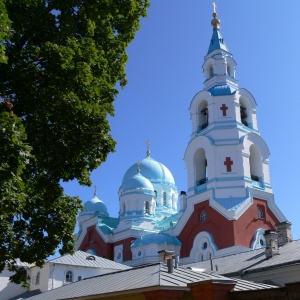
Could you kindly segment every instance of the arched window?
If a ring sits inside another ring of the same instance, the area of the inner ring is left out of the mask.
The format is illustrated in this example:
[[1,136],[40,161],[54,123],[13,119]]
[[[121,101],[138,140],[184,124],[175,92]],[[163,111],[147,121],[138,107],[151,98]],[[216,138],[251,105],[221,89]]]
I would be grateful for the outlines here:
[[166,206],[167,204],[167,197],[166,192],[163,192],[163,205]]
[[203,254],[200,254],[200,261],[203,261],[204,259],[204,258]]
[[126,211],[126,206],[124,201],[122,204],[122,212],[125,213]]
[[263,219],[264,217],[264,216],[263,212],[261,208],[258,208],[257,213],[258,213],[258,217],[259,219]]
[[198,107],[198,131],[200,131],[205,128],[208,127],[209,121],[209,119],[208,104],[206,100],[205,100],[201,102]]
[[155,198],[157,198],[157,192],[158,191],[154,190]]
[[195,177],[196,182],[196,186],[202,185],[206,183],[208,179],[208,168],[207,161],[205,153],[206,152],[202,149],[198,149],[195,154],[194,161],[195,173],[196,179]]
[[65,281],[66,282],[73,282],[73,272],[69,270],[69,271],[66,272]]
[[35,283],[37,286],[40,282],[40,272],[38,272],[36,276],[36,280]]
[[145,213],[148,214],[150,213],[149,202],[150,201],[146,201],[145,204]]
[[214,70],[212,65],[210,65],[209,70],[209,78],[212,78],[214,75]]
[[226,72],[227,70],[227,75],[230,76],[231,76],[230,68],[231,67],[227,65]]
[[241,97],[239,103],[240,101],[240,112],[241,122],[246,126],[252,128],[252,112],[251,112],[249,104],[247,99],[243,97]]
[[206,216],[206,212],[204,209],[200,214],[200,222],[205,222],[206,220],[207,214]]
[[251,179],[254,181],[261,182],[262,180],[262,159],[261,154],[259,150],[256,145],[255,146],[254,144],[250,146],[250,155],[249,159],[250,169]]

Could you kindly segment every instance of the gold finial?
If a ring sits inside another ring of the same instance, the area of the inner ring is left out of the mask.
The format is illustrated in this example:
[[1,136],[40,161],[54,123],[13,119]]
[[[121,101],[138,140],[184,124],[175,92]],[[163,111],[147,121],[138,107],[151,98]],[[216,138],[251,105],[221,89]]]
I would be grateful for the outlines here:
[[138,164],[138,167],[137,172],[140,173],[140,161],[136,164]]
[[96,197],[97,193],[97,186],[95,184],[94,189],[94,197]]
[[213,25],[213,30],[216,30],[214,29],[219,30],[220,28],[220,21],[221,20],[217,19],[218,13],[217,15],[216,8],[217,6],[215,2],[212,3],[212,4],[214,8],[214,12],[213,15],[214,19],[211,21],[212,27]]
[[147,153],[146,151],[147,155],[148,156],[149,156],[151,152],[150,151],[150,147],[151,143],[150,140],[147,140],[146,145],[147,143]]

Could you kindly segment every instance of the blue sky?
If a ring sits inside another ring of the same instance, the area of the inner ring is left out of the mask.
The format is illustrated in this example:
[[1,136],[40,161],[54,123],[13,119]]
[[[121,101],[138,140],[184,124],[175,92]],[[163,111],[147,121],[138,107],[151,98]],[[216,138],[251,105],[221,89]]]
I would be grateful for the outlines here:
[[[110,118],[112,134],[117,143],[116,150],[100,168],[92,173],[93,185],[97,185],[98,197],[106,203],[111,216],[117,217],[119,208],[118,197],[118,190],[126,170],[134,163],[146,157],[146,140],[151,139],[151,156],[168,167],[174,176],[179,191],[187,189],[187,175],[183,158],[191,131],[191,126],[188,108],[194,95],[203,89],[202,63],[207,52],[212,32],[211,22],[213,9],[211,0],[151,0],[151,6],[148,11],[148,17],[142,20],[141,27],[128,50],[129,60],[127,65],[128,85],[123,89],[115,102],[115,117]],[[259,129],[271,152],[270,164],[271,182],[277,204],[292,224],[294,239],[300,239],[300,199],[299,193],[300,147],[299,131],[300,123],[300,100],[298,88],[300,76],[298,15],[300,8],[300,0],[277,1],[265,0],[216,0],[218,16],[221,21],[221,33],[237,64],[237,78],[240,86],[250,91],[258,103],[257,111]],[[80,187],[75,181],[64,185],[66,194],[79,196],[84,202],[93,197],[94,187]]]

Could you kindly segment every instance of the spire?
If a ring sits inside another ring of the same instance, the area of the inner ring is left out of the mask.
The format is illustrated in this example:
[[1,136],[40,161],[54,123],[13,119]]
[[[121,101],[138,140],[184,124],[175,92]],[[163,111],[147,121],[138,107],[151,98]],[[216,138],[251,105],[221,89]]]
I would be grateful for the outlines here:
[[97,186],[95,184],[94,189],[94,197],[98,196],[97,195]]
[[213,2],[214,9],[214,13],[212,14],[214,19],[211,22],[212,27],[213,25],[213,33],[207,55],[217,49],[221,49],[226,51],[229,52],[229,51],[219,30],[220,28],[220,21],[217,17],[218,15],[216,11],[216,7],[217,7],[215,2]]
[[150,140],[147,140],[146,145],[147,143],[147,153],[146,151],[147,156],[150,156],[151,150],[150,152],[150,147],[151,143]]

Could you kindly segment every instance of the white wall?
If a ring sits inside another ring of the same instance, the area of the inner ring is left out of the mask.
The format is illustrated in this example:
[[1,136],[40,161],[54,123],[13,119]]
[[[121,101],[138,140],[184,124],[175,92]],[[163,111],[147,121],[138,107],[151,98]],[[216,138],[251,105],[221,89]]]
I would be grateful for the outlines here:
[[10,276],[14,274],[6,269],[4,269],[4,270],[0,275],[0,299],[2,300],[6,300],[18,295],[19,295],[27,291],[27,290],[21,287],[21,285],[17,285],[10,282],[9,279]]

